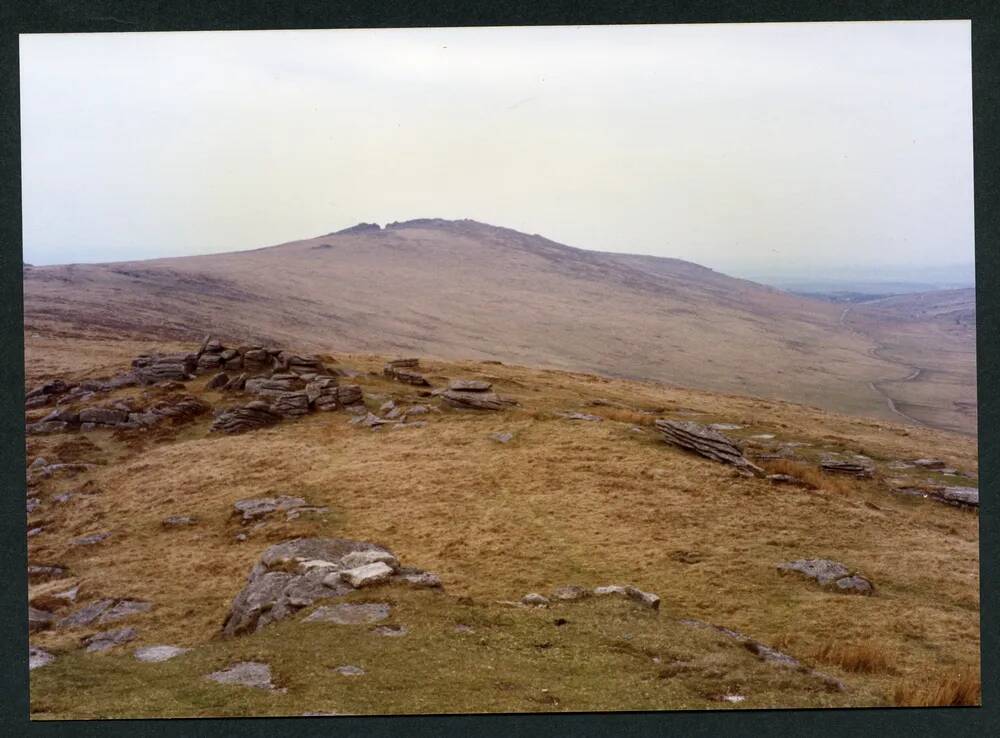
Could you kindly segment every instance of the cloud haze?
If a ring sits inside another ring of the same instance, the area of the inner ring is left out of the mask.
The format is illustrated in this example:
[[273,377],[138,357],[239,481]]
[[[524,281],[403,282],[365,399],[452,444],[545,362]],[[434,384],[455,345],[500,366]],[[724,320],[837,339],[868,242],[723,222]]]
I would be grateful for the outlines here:
[[361,221],[467,217],[542,235],[578,247],[679,257],[727,271],[774,269],[799,272],[963,263],[973,260],[972,145],[970,27],[966,21],[943,22],[510,28],[39,35],[21,36],[22,147],[25,261],[36,264],[129,259],[253,248],[326,233]]

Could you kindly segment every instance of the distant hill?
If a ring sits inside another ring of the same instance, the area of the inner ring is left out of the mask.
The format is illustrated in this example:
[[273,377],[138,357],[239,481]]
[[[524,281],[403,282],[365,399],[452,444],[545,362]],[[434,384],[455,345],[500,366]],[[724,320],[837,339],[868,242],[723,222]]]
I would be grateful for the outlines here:
[[28,331],[89,333],[108,337],[189,339],[210,332],[230,340],[266,340],[334,354],[340,351],[429,355],[444,358],[495,359],[519,364],[595,372],[623,378],[645,379],[717,391],[780,398],[856,414],[895,416],[870,383],[899,374],[899,366],[872,353],[872,340],[840,321],[843,307],[723,275],[699,265],[675,259],[581,250],[534,235],[471,221],[420,219],[381,227],[366,223],[324,236],[243,252],[104,264],[37,267],[25,271],[25,327]]

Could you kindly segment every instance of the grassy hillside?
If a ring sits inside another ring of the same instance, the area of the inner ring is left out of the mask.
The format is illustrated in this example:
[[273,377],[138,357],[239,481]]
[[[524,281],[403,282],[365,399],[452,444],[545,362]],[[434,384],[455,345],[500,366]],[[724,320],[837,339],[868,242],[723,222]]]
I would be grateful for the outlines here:
[[[893,469],[892,462],[932,455],[975,477],[976,442],[967,436],[830,413],[814,407],[561,371],[474,360],[422,360],[435,387],[457,377],[485,379],[519,404],[495,413],[461,413],[381,376],[382,356],[339,354],[340,365],[354,369],[371,411],[385,403],[433,405],[424,426],[374,430],[350,424],[345,412],[319,413],[237,437],[208,434],[209,418],[147,434],[79,433],[28,437],[28,460],[94,462],[94,469],[43,481],[37,491],[42,504],[28,522],[44,531],[29,538],[29,560],[68,566],[70,577],[31,586],[32,601],[51,604],[53,594],[79,584],[78,603],[109,596],[150,601],[153,609],[115,624],[136,627],[138,639],[106,654],[81,652],[80,640],[101,628],[54,629],[32,635],[32,643],[56,654],[55,663],[30,673],[34,718],[339,713],[646,709],[917,704],[938,684],[975,682],[979,670],[978,525],[977,514],[893,492],[889,479],[936,480],[939,472]],[[367,626],[335,626],[292,619],[237,639],[219,640],[220,623],[261,551],[273,543],[300,536],[344,537],[380,543],[409,564],[440,574],[445,593],[406,590],[394,585],[357,593],[351,597],[393,604],[390,622],[410,629],[404,637],[383,637]],[[870,481],[813,474],[819,489],[775,485],[664,444],[651,427],[657,416],[740,425],[726,433],[745,441],[749,452],[788,448],[805,471],[825,452],[863,453],[878,471]],[[108,375],[150,343],[27,332],[29,379]],[[836,559],[866,574],[877,586],[873,597],[841,595],[775,572],[778,562],[816,557]],[[504,603],[566,584],[589,586],[628,583],[663,597],[657,612],[624,600],[596,598],[529,610]],[[272,494],[298,495],[328,511],[243,529],[230,518],[234,501]],[[242,658],[268,663],[280,692],[214,684],[204,676]],[[684,622],[692,619],[730,628],[796,657],[807,670],[783,668],[760,658],[727,635]],[[152,643],[190,647],[192,651],[162,664],[138,663],[131,650]],[[217,407],[225,399],[201,376],[185,389]],[[166,531],[160,522],[169,515],[194,515],[197,525]],[[98,531],[112,533],[100,546],[73,546],[72,539]],[[808,668],[843,682],[844,691],[832,690]],[[334,670],[344,664],[364,668],[363,676],[345,677]],[[604,419],[578,422],[560,415],[579,410]],[[142,393],[142,389],[118,389],[106,399]],[[53,498],[70,489],[80,492],[63,504]],[[512,433],[508,444],[493,439],[495,433]]]

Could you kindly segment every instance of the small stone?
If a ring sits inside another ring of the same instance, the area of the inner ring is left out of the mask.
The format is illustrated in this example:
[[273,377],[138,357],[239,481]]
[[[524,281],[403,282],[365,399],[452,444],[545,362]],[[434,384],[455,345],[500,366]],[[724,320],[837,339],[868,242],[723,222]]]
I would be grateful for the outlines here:
[[33,633],[41,631],[51,627],[54,619],[52,613],[29,606],[28,619],[29,629],[29,633]]
[[134,657],[141,662],[156,663],[167,661],[191,650],[192,649],[166,645],[158,645],[139,648],[134,653]]
[[340,563],[343,568],[350,569],[380,562],[385,564],[394,569],[398,567],[399,563],[395,556],[389,552],[384,550],[367,550],[365,551],[355,551],[348,554],[341,558]]
[[222,684],[233,685],[264,689],[273,689],[270,667],[266,664],[257,662],[239,662],[226,669],[211,673],[205,678]]
[[510,432],[500,432],[489,435],[491,439],[503,444],[506,444],[513,440],[514,434]]
[[335,671],[341,675],[351,677],[364,675],[365,671],[360,667],[352,665],[344,665],[336,667]]
[[33,670],[37,668],[41,668],[54,662],[56,658],[52,654],[40,648],[33,646],[29,646],[29,670]]
[[138,635],[136,629],[129,627],[98,633],[84,640],[87,652],[103,652],[115,647],[134,640]]
[[165,518],[161,523],[162,527],[169,529],[196,525],[198,521],[197,517],[177,515]]
[[543,607],[548,605],[550,601],[547,597],[538,593],[528,593],[521,598],[521,602],[526,605]]
[[86,546],[99,544],[109,538],[111,534],[108,532],[101,532],[84,536],[71,540],[71,545],[78,546]]
[[441,579],[435,573],[418,571],[419,572],[411,572],[399,573],[398,579],[412,587],[420,589],[427,588],[438,588],[442,587]]
[[401,637],[407,635],[409,631],[407,627],[402,625],[383,625],[375,627],[374,632],[381,636],[388,637]]
[[591,596],[591,591],[575,585],[569,585],[560,587],[554,590],[552,594],[553,599],[565,601],[573,601],[583,599]]

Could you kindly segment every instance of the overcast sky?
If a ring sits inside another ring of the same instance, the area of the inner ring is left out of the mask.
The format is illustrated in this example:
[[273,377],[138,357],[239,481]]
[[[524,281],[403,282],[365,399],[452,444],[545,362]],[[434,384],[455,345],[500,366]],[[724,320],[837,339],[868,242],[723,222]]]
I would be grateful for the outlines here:
[[846,265],[859,269],[965,263],[974,260],[970,29],[966,21],[943,22],[297,31],[40,35],[21,36],[21,86],[24,259],[35,264],[131,259],[246,249],[324,234],[363,221],[380,222],[422,217],[469,218],[543,235],[582,248],[675,256],[725,271],[819,273]]

